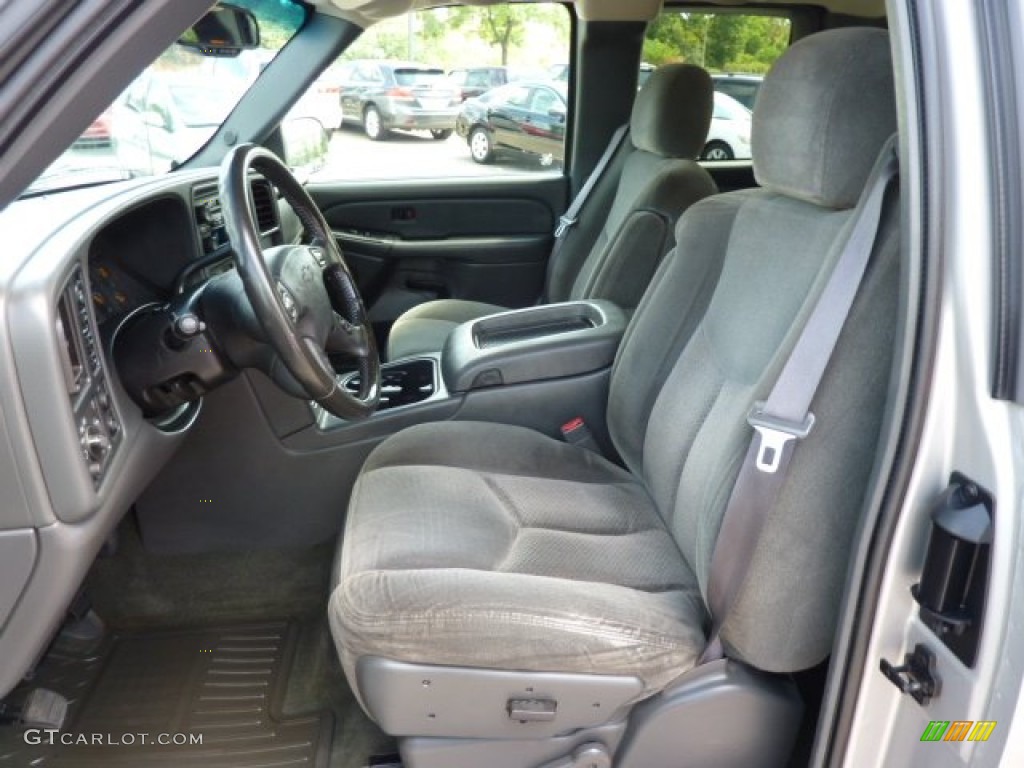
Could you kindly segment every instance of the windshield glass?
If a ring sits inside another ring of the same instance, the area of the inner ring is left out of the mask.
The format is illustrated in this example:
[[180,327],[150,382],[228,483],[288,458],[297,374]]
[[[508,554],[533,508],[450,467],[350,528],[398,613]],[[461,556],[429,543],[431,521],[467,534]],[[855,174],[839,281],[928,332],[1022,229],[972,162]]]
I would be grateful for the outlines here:
[[165,51],[87,127],[80,137],[26,190],[27,194],[56,191],[80,186],[165,173],[184,163],[204,146],[269,62],[302,25],[306,10],[291,0],[232,0],[233,4],[252,10],[260,28],[260,48],[243,51],[235,58],[208,57],[175,44]]
[[230,88],[221,88],[215,85],[178,84],[169,86],[168,91],[170,99],[169,103],[180,115],[182,124],[187,127],[217,126],[227,117],[232,105],[232,99],[235,95]]

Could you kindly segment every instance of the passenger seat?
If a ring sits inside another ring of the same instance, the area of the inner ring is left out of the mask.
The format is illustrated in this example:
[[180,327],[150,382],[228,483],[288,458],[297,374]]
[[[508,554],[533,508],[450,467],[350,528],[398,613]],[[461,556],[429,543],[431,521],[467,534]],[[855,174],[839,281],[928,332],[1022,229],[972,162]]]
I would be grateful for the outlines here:
[[[636,308],[660,261],[674,245],[674,223],[690,205],[718,191],[709,173],[694,161],[705,143],[713,109],[713,84],[706,70],[690,64],[674,64],[658,68],[636,96],[627,139],[582,211],[578,225],[566,235],[565,242],[549,264],[544,297],[545,303],[584,299],[607,299],[628,310]],[[425,302],[396,319],[386,348],[389,360],[440,351],[452,329],[462,323],[508,309],[502,306],[454,299]],[[603,189],[608,197],[616,166],[621,169],[610,208],[599,203]]]

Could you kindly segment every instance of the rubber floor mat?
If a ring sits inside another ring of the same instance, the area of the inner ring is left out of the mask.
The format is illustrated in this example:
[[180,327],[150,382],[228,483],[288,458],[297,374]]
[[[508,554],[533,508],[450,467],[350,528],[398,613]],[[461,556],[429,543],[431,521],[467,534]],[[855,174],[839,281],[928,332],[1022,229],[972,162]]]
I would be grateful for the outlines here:
[[32,685],[53,689],[72,700],[64,730],[54,735],[7,726],[0,737],[0,766],[44,766],[51,768],[285,768],[299,765],[326,768],[329,759],[334,717],[327,711],[306,716],[284,718],[279,715],[293,653],[296,630],[289,622],[266,624],[115,635],[95,655],[75,658],[52,651],[38,670]]

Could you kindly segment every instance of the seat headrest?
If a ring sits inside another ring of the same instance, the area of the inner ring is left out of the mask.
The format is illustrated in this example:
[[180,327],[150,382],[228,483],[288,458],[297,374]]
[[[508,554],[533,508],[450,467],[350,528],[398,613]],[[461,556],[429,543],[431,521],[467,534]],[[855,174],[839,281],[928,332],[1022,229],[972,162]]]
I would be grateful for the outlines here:
[[795,43],[775,64],[762,83],[755,105],[752,128],[752,153],[755,178],[762,187],[825,207],[841,210],[854,207],[884,142],[898,129],[888,32],[874,28],[845,28],[816,33]]
[[630,122],[631,141],[636,148],[667,158],[696,158],[702,150],[709,129],[713,108],[713,85],[709,74],[702,68],[694,65],[678,63],[662,66],[654,71],[636,96]]

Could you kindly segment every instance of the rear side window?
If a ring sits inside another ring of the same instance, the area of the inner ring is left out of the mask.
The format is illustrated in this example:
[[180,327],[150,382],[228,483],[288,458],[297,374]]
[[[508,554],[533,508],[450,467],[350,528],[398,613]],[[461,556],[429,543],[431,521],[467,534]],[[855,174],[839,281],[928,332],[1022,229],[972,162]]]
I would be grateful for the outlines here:
[[726,76],[727,77],[716,78],[715,83],[715,90],[730,96],[748,108],[752,110],[754,105],[760,82],[754,81],[741,80]]
[[395,79],[398,84],[403,86],[430,85],[443,81],[445,77],[443,70],[437,69],[424,69],[403,68],[395,70]]
[[716,92],[715,109],[708,137],[701,153],[701,159],[707,161],[749,160],[750,156],[750,133],[752,110],[764,75],[788,46],[791,38],[791,21],[785,15],[736,13],[726,10],[710,13],[696,13],[669,8],[649,25],[643,48],[644,63],[639,80],[643,80],[644,73],[673,62],[687,62],[702,66],[711,73]]

